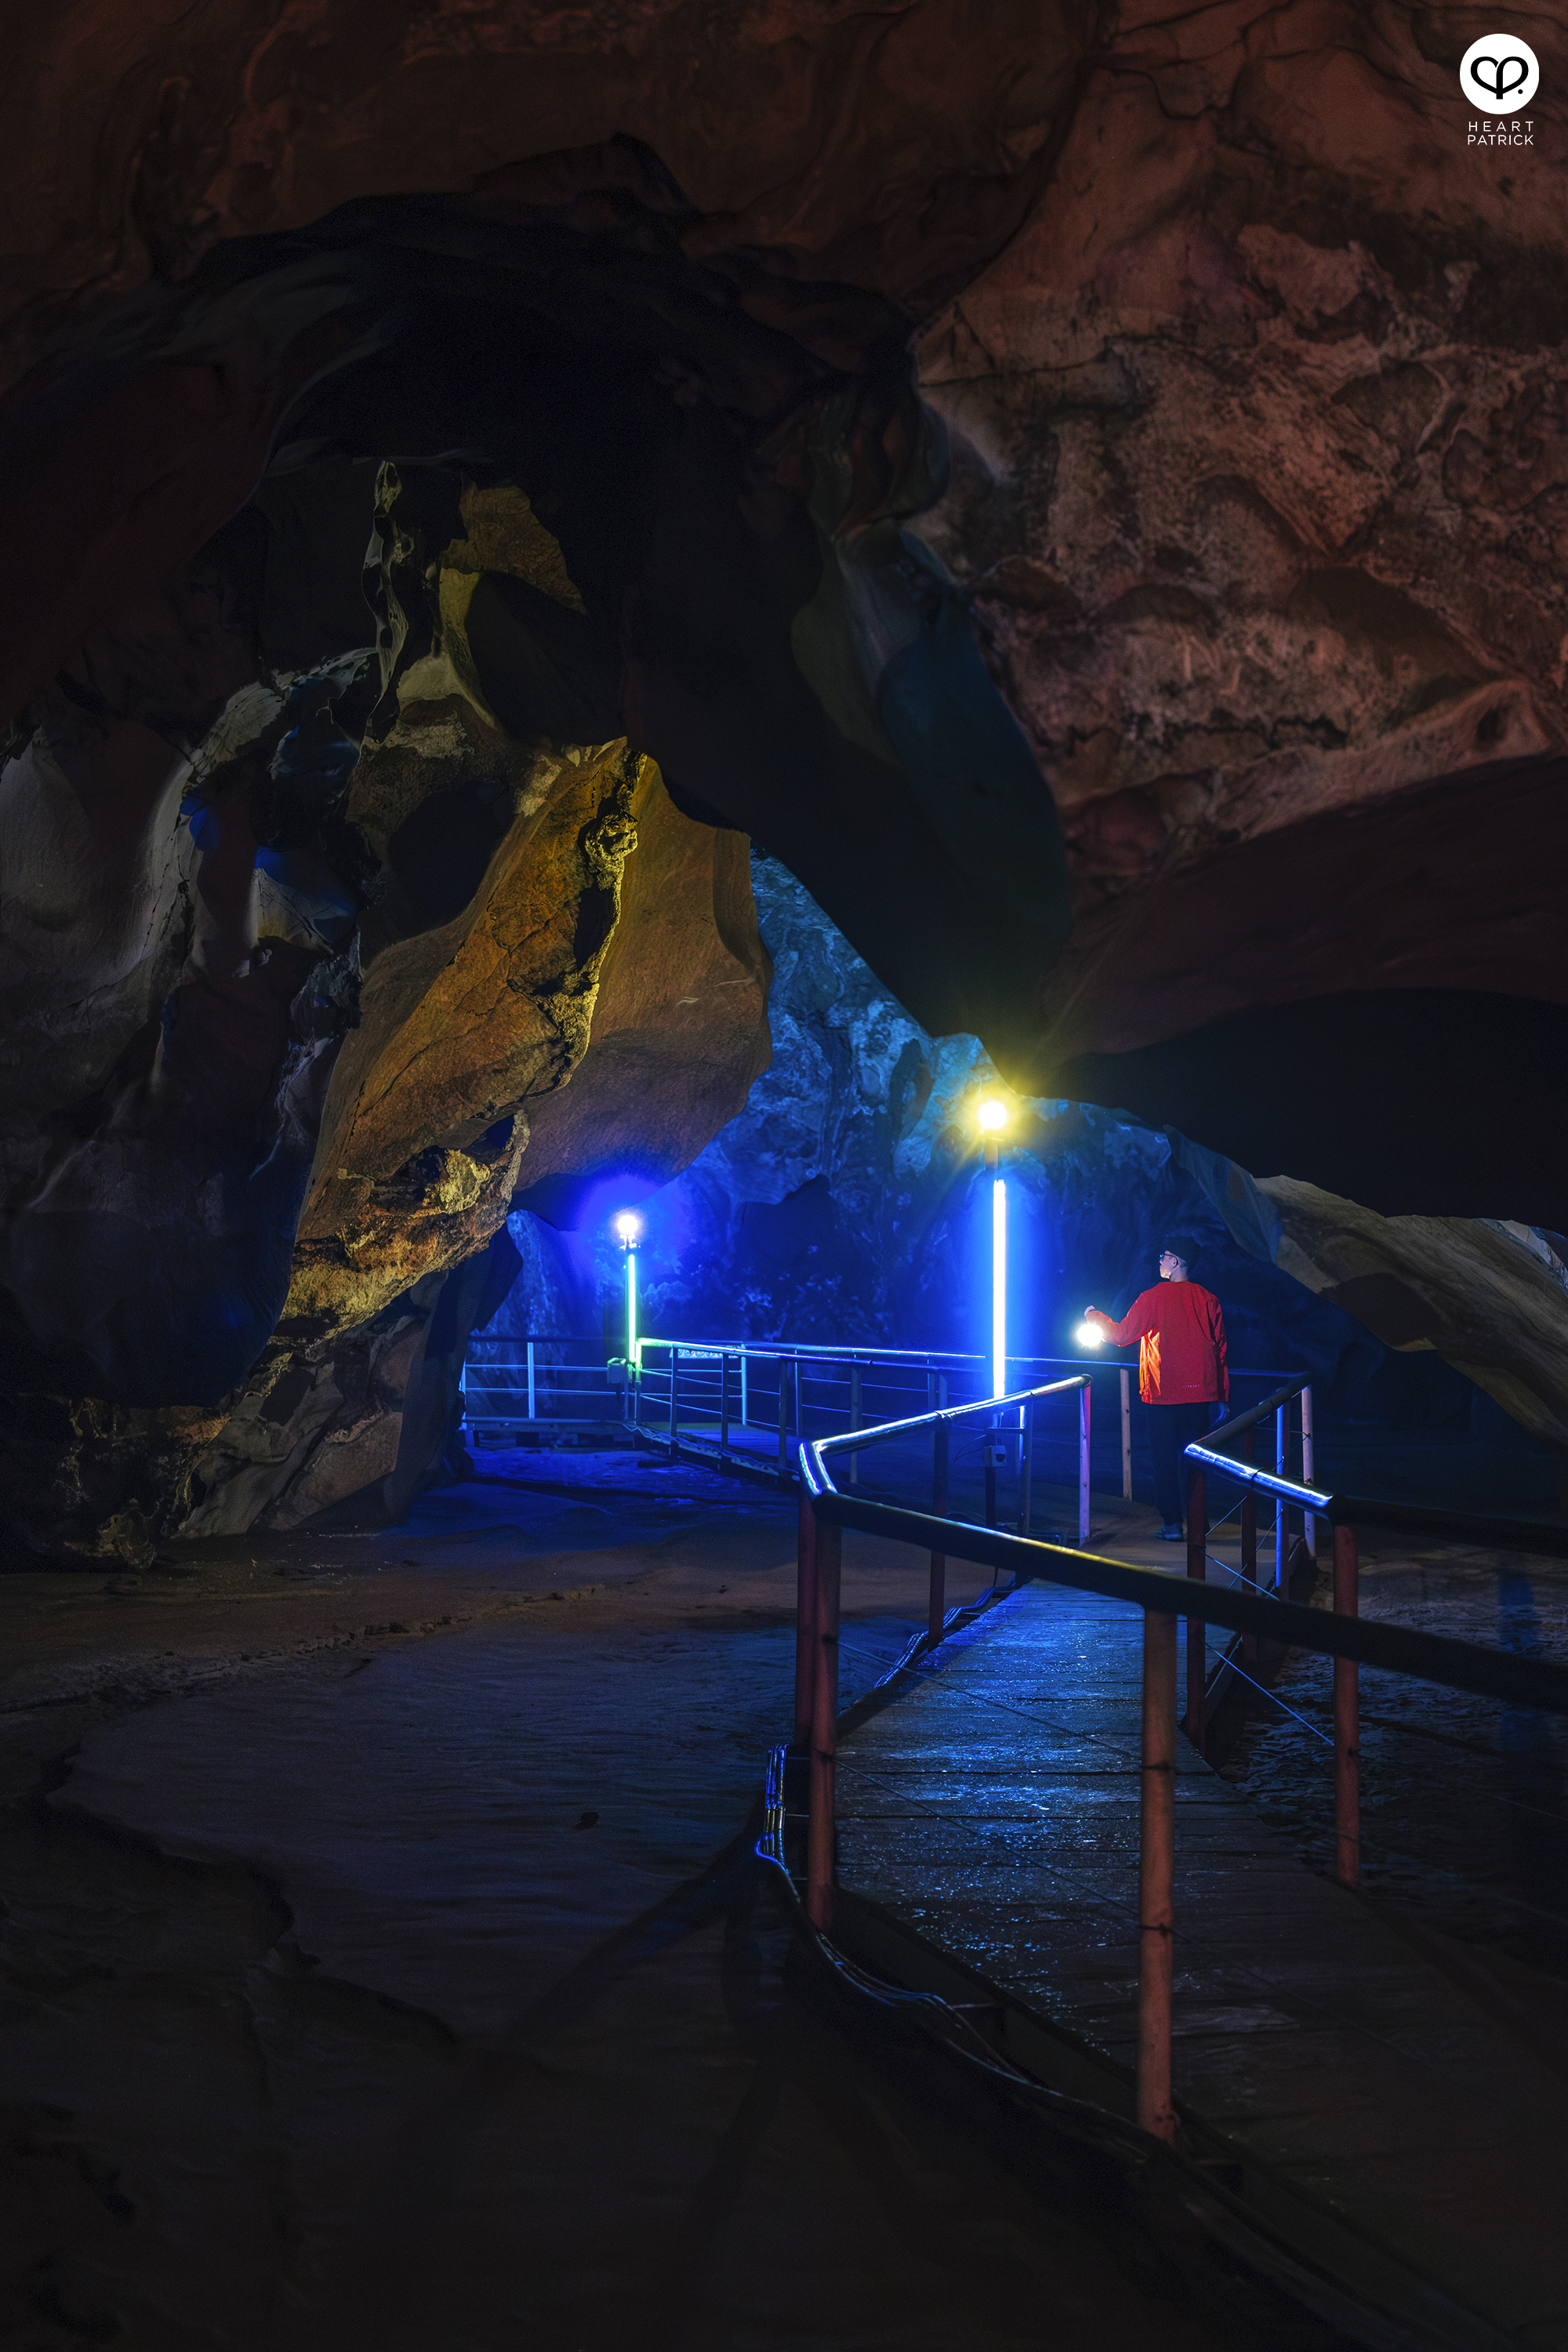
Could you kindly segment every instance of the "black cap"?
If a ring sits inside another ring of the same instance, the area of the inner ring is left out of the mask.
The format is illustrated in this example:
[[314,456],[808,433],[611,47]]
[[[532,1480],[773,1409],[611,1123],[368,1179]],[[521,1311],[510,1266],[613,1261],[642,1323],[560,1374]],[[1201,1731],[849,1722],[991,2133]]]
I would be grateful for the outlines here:
[[1201,1244],[1190,1235],[1170,1234],[1162,1237],[1157,1244],[1157,1255],[1162,1255],[1168,1252],[1182,1260],[1190,1275],[1201,1253]]

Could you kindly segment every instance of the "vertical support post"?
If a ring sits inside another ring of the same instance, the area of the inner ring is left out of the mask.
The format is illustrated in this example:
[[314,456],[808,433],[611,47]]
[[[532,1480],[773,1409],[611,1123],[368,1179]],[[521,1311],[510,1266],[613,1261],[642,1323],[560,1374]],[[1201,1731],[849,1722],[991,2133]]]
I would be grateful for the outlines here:
[[776,1359],[778,1377],[778,1468],[781,1475],[787,1475],[789,1465],[788,1455],[788,1369],[785,1359],[781,1355]]
[[[1310,1385],[1300,1391],[1302,1461],[1302,1484],[1310,1487],[1315,1486],[1315,1469],[1312,1391]],[[1317,1516],[1309,1512],[1304,1515],[1304,1536],[1309,1549],[1315,1559],[1317,1556]]]
[[[1289,1530],[1289,1511],[1283,1497],[1277,1496],[1275,1506],[1275,1586],[1278,1592],[1285,1588]],[[1276,1412],[1276,1475],[1283,1479],[1288,1474],[1288,1405],[1281,1405]]]
[[[930,1581],[928,1612],[928,1636],[933,1643],[940,1641],[945,1616],[945,1553],[933,1550],[930,1557]],[[933,1432],[932,1510],[937,1515],[946,1515],[948,1501],[949,1431],[941,1424]],[[933,1381],[928,1374],[928,1390],[934,1389],[942,1402],[932,1409],[942,1410],[945,1405],[945,1381],[938,1375]]]
[[1031,1400],[1020,1409],[1021,1442],[1020,1486],[1021,1486],[1019,1531],[1026,1536],[1030,1533],[1032,1504],[1032,1463],[1036,1414],[1035,1401]]
[[838,1707],[838,1657],[841,1532],[837,1525],[819,1520],[816,1531],[815,1668],[811,1738],[810,1790],[807,1848],[807,1913],[814,1924],[825,1932],[832,1926],[835,1831],[834,1791],[837,1717]]
[[[1335,1876],[1342,1885],[1360,1885],[1359,1667],[1354,1660],[1335,1658],[1333,1668],[1335,1780]],[[1336,1527],[1333,1531],[1333,1604],[1336,1612],[1352,1616],[1359,1614],[1359,1559],[1356,1530],[1351,1527]]]
[[729,1451],[729,1398],[728,1377],[729,1354],[721,1350],[720,1356],[720,1445],[721,1454]]
[[987,1425],[984,1443],[984,1524],[989,1528],[995,1528],[997,1522],[997,1481],[995,1457],[1001,1444],[1000,1418],[994,1415]]
[[811,1496],[803,1485],[799,1498],[797,1541],[797,1609],[795,1710],[795,1742],[798,1750],[807,1751],[811,1737],[816,1669],[816,1522]]
[[[858,1362],[852,1361],[849,1367],[849,1424],[852,1431],[858,1431],[861,1425],[861,1370]],[[858,1483],[858,1452],[852,1452],[848,1457],[848,1483]]]
[[535,1342],[531,1337],[526,1343],[526,1357],[528,1416],[531,1423],[536,1419],[535,1357]]
[[1091,1384],[1087,1376],[1079,1393],[1079,1548],[1085,1548],[1089,1541],[1090,1523],[1090,1444],[1091,1424]]
[[1146,2133],[1168,2143],[1173,2140],[1176,2124],[1172,2101],[1172,2031],[1174,1921],[1173,1913],[1175,1744],[1177,1633],[1175,1616],[1145,1611],[1143,1635],[1140,1843],[1138,2018],[1135,2095],[1137,2124]]
[[[1185,1627],[1187,1694],[1185,1728],[1189,1741],[1203,1754],[1205,1736],[1206,1649],[1204,1620],[1189,1617]],[[1199,1581],[1206,1581],[1206,1474],[1194,1466],[1190,1478],[1187,1506],[1187,1577]]]
[[[1240,1571],[1243,1580],[1257,1588],[1258,1518],[1256,1491],[1249,1486],[1243,1489],[1239,1514],[1240,1534]],[[1243,1633],[1241,1643],[1241,1656],[1247,1665],[1255,1665],[1258,1656],[1256,1634]],[[1249,1463],[1255,1459],[1255,1429],[1247,1431],[1241,1442],[1241,1456]]]
[[1124,1366],[1120,1369],[1120,1382],[1122,1492],[1123,1498],[1131,1500],[1132,1496],[1131,1465],[1130,1368]]

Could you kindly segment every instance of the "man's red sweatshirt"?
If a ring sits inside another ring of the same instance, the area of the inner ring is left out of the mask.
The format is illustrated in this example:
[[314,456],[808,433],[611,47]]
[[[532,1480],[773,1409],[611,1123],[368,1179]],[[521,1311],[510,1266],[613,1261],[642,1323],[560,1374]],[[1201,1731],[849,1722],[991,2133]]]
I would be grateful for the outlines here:
[[1139,1392],[1144,1402],[1167,1404],[1228,1400],[1228,1378],[1223,1311],[1216,1297],[1191,1280],[1180,1282],[1163,1281],[1142,1293],[1120,1324],[1095,1308],[1089,1314],[1114,1344],[1126,1345],[1136,1337],[1140,1344]]

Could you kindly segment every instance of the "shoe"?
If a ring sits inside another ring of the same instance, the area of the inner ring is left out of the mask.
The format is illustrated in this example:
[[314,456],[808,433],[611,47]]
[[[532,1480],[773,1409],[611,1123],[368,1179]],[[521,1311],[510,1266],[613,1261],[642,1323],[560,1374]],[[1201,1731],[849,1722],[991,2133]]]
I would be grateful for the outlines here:
[[1179,1522],[1163,1525],[1159,1532],[1159,1539],[1169,1541],[1180,1541],[1184,1539],[1184,1530]]

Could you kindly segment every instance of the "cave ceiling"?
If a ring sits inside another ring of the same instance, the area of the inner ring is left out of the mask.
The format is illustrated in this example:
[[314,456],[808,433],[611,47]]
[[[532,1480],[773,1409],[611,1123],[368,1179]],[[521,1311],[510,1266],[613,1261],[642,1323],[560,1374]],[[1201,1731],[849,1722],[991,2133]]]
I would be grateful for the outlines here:
[[13,559],[0,576],[0,701],[5,719],[5,1339],[26,1383],[152,1410],[222,1399],[260,1358],[363,1322],[489,1242],[513,1199],[630,1155],[671,1173],[731,1115],[765,1056],[765,968],[744,877],[744,835],[787,864],[925,1030],[976,1034],[1018,1090],[1119,1107],[1240,1162],[1396,1215],[1492,1216],[1568,1228],[1562,1092],[1568,638],[1567,31],[1552,11],[1501,11],[1542,60],[1529,149],[1477,152],[1456,78],[1475,12],[1409,5],[140,5],[85,0],[9,28],[0,165],[8,213],[0,457]]

